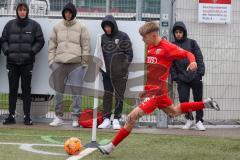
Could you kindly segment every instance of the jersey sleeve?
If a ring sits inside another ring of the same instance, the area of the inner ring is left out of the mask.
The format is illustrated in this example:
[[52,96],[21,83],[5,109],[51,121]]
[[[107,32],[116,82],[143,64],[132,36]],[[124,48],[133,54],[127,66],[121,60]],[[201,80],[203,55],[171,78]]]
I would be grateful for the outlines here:
[[168,59],[175,60],[187,58],[189,61],[191,63],[196,61],[195,58],[195,57],[192,53],[185,50],[167,41],[163,39],[162,41],[161,39],[161,43],[160,41],[162,47],[164,48],[166,52],[166,56]]

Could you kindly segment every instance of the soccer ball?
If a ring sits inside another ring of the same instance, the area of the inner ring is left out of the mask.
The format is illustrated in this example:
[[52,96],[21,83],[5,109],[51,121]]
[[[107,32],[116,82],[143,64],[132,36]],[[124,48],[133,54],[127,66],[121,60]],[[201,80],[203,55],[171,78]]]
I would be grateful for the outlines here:
[[64,150],[70,155],[76,155],[81,151],[83,146],[82,145],[80,139],[79,139],[75,137],[70,137],[72,138],[67,139],[64,144]]

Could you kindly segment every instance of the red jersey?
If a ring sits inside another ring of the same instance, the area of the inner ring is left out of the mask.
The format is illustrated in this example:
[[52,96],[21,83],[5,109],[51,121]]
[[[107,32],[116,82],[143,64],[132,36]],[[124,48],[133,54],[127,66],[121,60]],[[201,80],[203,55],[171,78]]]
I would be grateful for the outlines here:
[[188,59],[190,63],[195,62],[195,58],[193,54],[171,43],[164,39],[163,38],[157,46],[151,45],[148,46],[147,51],[146,61],[145,61],[147,69],[147,81],[145,87],[145,91],[156,90],[160,91],[161,93],[162,94],[168,92],[168,88],[167,81],[169,75],[169,71],[173,61],[178,59],[182,59],[186,58]]

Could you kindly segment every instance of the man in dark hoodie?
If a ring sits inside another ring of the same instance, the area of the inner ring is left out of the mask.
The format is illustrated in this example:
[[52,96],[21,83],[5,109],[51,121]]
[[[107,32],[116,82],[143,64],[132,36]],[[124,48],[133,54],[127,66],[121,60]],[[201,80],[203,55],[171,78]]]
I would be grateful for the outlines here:
[[0,37],[0,53],[1,55],[2,45],[2,37]]
[[[201,101],[203,96],[203,88],[202,77],[204,76],[205,72],[205,66],[203,60],[203,56],[201,51],[196,41],[192,39],[187,38],[187,30],[185,24],[182,22],[176,22],[173,27],[173,33],[175,40],[173,43],[186,50],[189,51],[194,54],[198,67],[197,71],[193,72],[187,70],[187,66],[189,65],[189,61],[187,59],[174,61],[171,70],[171,74],[172,80],[177,82],[177,88],[179,96],[179,100],[181,103],[184,102],[188,102],[190,98],[190,89],[192,89],[193,97],[194,101]],[[196,112],[196,125],[197,129],[203,131],[207,129],[203,126],[203,110],[199,110],[197,111]],[[185,116],[187,120],[185,126],[184,124],[183,129],[189,129],[194,126],[194,118],[191,112],[185,115]]]
[[103,79],[104,89],[105,90],[103,100],[104,116],[104,120],[102,124],[97,128],[111,128],[111,123],[110,119],[112,112],[113,92],[115,95],[115,104],[114,119],[112,123],[113,129],[120,129],[121,127],[119,123],[119,120],[121,117],[123,107],[124,93],[126,88],[126,84],[128,77],[128,65],[132,62],[133,56],[133,52],[131,42],[129,36],[125,33],[119,30],[116,21],[112,15],[107,15],[103,20],[101,26],[105,33],[101,38],[101,45],[105,63],[106,68],[106,72],[102,72]]
[[16,105],[19,83],[19,79],[21,76],[21,84],[23,100],[24,120],[24,125],[33,125],[32,121],[30,117],[31,99],[31,86],[32,72],[35,60],[35,55],[41,50],[45,43],[41,27],[37,22],[28,18],[29,9],[26,3],[18,3],[16,11],[17,18],[9,21],[5,26],[2,35],[2,48],[3,52],[7,58],[7,64],[9,84],[9,115],[3,122],[4,125],[12,124],[16,123],[15,119],[15,115]]

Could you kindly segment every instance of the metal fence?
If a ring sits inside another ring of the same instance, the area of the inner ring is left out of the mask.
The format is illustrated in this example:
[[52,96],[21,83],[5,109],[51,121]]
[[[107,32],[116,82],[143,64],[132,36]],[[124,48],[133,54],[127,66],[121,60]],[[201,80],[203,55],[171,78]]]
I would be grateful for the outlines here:
[[[232,7],[231,24],[216,24],[198,23],[198,5],[197,1],[181,0],[177,0],[175,5],[176,7],[176,15],[175,19],[178,21],[182,21],[185,23],[188,30],[188,37],[196,40],[201,48],[204,57],[206,69],[206,73],[203,79],[204,87],[204,97],[212,97],[218,101],[221,108],[221,112],[217,112],[210,110],[206,110],[204,114],[204,118],[206,121],[230,124],[239,124],[240,116],[240,82],[239,84],[240,77],[240,73],[239,69],[240,59],[239,52],[240,54],[240,36],[239,32],[240,22],[240,0],[232,0]],[[175,98],[177,101],[177,95],[175,90]]]
[[106,15],[110,13],[114,15],[117,19],[132,20],[137,20],[135,19],[142,20],[140,19],[149,20],[159,20],[160,16],[160,0],[1,0],[0,5],[0,15],[15,15],[16,6],[18,2],[25,2],[29,5],[30,11],[31,16],[52,17],[61,17],[61,11],[66,3],[71,2],[76,6],[78,13],[78,17],[90,19],[100,19]]

